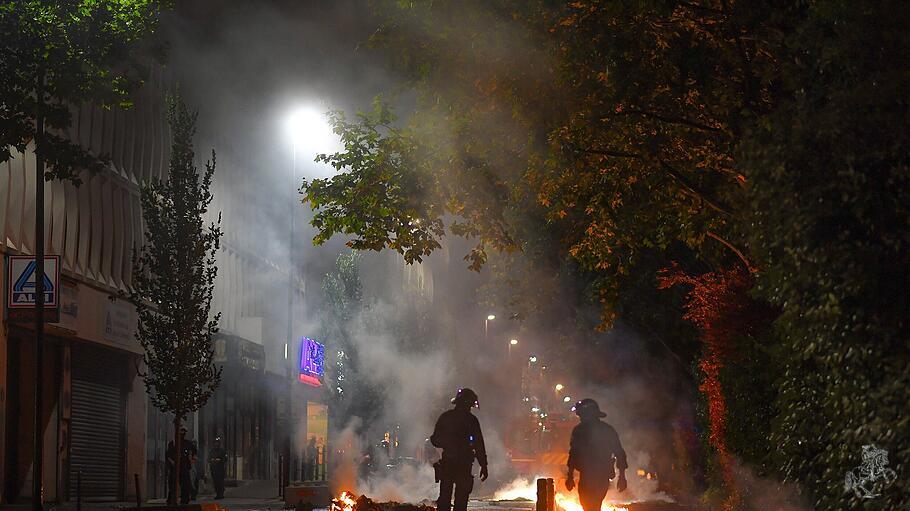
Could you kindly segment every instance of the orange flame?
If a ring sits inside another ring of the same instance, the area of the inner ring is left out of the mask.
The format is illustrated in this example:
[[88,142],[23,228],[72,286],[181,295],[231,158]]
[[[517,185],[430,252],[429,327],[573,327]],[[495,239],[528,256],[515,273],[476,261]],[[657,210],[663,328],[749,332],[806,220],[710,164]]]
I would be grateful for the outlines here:
[[333,499],[330,510],[335,511],[353,511],[356,504],[356,498],[353,493],[344,490],[337,498]]
[[[517,481],[508,487],[501,490],[495,494],[494,499],[499,500],[509,500],[524,499],[536,501],[537,496],[536,479],[529,482],[521,482]],[[577,492],[565,492],[564,487],[564,481],[557,481],[557,487],[558,491],[562,485],[562,490],[557,492],[555,496],[556,506],[564,511],[584,511],[578,499]],[[605,501],[601,506],[601,511],[628,511],[628,508],[611,505]]]

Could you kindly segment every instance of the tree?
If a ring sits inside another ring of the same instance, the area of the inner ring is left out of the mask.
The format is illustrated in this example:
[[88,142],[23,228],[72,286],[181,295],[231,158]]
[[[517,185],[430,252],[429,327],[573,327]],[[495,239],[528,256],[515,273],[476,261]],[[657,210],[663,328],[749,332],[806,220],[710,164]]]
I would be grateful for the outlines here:
[[335,270],[325,275],[322,286],[326,302],[327,321],[323,322],[325,342],[333,348],[335,364],[330,373],[333,383],[328,390],[334,405],[330,407],[330,412],[337,423],[344,427],[356,416],[363,420],[361,424],[371,424],[379,414],[381,402],[376,388],[361,370],[358,345],[354,340],[364,308],[359,268],[360,255],[356,250],[350,253],[339,255],[336,261]]
[[106,107],[131,105],[129,93],[142,83],[144,65],[140,57],[157,25],[160,11],[168,2],[146,0],[12,1],[0,3],[0,30],[5,35],[0,55],[0,162],[8,161],[13,148],[23,153],[30,142],[37,142],[36,152],[46,161],[46,178],[68,180],[78,184],[82,170],[99,170],[109,160],[103,155],[93,155],[63,135],[72,123],[70,107],[86,103]]
[[181,422],[187,414],[201,408],[211,396],[220,382],[221,369],[214,366],[212,336],[216,332],[221,313],[211,314],[211,302],[217,271],[215,260],[221,237],[220,218],[206,226],[203,218],[213,198],[210,188],[215,168],[215,152],[201,176],[194,162],[193,140],[197,114],[189,111],[180,98],[173,97],[168,100],[168,119],[173,135],[168,178],[164,181],[157,180],[143,185],[141,195],[146,244],[133,256],[133,284],[128,297],[138,312],[137,337],[144,350],[144,382],[154,405],[161,411],[174,414],[174,443],[177,454],[175,498],[179,493],[180,455],[179,431]]
[[786,49],[781,58],[787,100],[753,127],[740,150],[744,171],[749,180],[748,243],[760,268],[755,293],[782,310],[774,325],[778,342],[775,350],[784,376],[780,380],[779,414],[773,423],[774,458],[786,479],[800,481],[811,489],[815,509],[905,509],[910,499],[910,479],[901,476],[875,499],[860,499],[844,491],[844,474],[861,463],[862,445],[874,444],[889,452],[890,467],[901,475],[910,472],[910,425],[906,405],[910,400],[910,326],[906,311],[910,309],[910,239],[907,235],[910,218],[910,131],[908,127],[910,70],[894,63],[910,50],[910,15],[900,2],[859,3],[832,1],[813,3],[800,28],[788,33]]

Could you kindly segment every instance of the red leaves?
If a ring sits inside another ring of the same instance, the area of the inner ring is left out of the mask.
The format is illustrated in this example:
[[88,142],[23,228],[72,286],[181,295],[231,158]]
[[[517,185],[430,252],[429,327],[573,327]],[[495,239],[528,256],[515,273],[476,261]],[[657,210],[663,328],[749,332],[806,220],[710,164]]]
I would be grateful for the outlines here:
[[738,266],[694,276],[685,273],[674,264],[670,269],[663,270],[659,276],[659,288],[664,289],[679,285],[692,286],[687,296],[685,318],[700,329],[705,347],[703,357],[699,365],[705,377],[698,389],[707,397],[710,426],[709,441],[716,451],[724,483],[729,492],[725,508],[734,510],[739,497],[735,485],[729,451],[725,441],[727,412],[725,397],[719,375],[725,362],[733,351],[735,339],[748,331],[755,318],[751,316],[753,304],[747,293],[753,282],[748,271]]

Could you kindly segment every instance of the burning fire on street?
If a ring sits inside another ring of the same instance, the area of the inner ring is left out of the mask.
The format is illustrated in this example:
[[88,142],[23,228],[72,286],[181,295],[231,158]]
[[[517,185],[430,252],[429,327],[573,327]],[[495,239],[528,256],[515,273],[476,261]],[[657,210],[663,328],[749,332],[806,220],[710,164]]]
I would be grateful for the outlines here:
[[357,500],[353,494],[347,491],[342,491],[339,496],[333,499],[331,504],[330,511],[353,511],[357,503]]
[[[509,501],[522,500],[537,501],[537,488],[534,481],[540,478],[536,478],[529,481],[521,479],[515,481],[495,494],[493,499],[499,501]],[[576,492],[567,492],[564,488],[560,490],[557,484],[557,490],[555,493],[555,503],[557,507],[563,511],[583,511]],[[616,506],[609,503],[605,500],[602,504],[601,511],[628,511],[627,507]]]

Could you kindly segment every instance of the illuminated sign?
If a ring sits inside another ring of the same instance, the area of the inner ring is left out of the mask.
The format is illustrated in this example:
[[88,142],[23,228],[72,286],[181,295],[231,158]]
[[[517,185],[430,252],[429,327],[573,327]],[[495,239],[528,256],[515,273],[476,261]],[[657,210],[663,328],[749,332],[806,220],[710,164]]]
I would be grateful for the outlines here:
[[299,381],[306,384],[314,386],[322,386],[321,378],[324,374],[324,366],[325,350],[324,345],[310,338],[305,337],[301,340],[299,370]]

